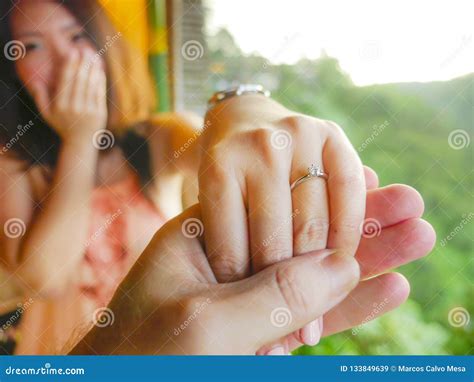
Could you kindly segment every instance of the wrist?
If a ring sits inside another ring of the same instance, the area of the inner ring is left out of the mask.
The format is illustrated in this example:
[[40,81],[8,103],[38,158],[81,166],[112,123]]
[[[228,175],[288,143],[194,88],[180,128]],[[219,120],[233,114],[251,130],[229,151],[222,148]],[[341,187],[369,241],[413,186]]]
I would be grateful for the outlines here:
[[73,147],[93,150],[97,149],[94,141],[98,139],[94,135],[95,131],[82,130],[84,131],[77,131],[73,133],[67,134],[61,136],[61,142],[63,146],[68,147]]
[[249,94],[230,98],[220,102],[210,109],[208,111],[205,118],[205,125],[209,126],[208,131],[203,140],[205,148],[221,140],[225,136],[240,131],[253,130],[257,126],[261,127],[274,124],[286,117],[297,114],[292,112],[276,101],[261,94]]

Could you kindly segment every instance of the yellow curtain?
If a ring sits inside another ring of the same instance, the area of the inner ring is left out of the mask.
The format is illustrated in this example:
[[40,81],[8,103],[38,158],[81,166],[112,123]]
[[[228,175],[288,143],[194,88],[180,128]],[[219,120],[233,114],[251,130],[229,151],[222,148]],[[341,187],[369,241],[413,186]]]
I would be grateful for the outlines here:
[[133,46],[142,51],[144,55],[148,55],[148,48],[149,44],[148,39],[148,31],[147,27],[148,23],[146,0],[100,0],[100,2],[104,7],[115,26]]

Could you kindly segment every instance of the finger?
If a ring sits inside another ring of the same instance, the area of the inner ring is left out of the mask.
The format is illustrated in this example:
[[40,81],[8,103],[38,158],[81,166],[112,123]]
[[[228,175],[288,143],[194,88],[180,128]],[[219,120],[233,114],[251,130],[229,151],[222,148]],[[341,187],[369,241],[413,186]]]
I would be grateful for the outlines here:
[[86,51],[80,55],[80,58],[78,64],[77,71],[74,78],[72,86],[71,101],[71,105],[76,112],[83,111],[87,101],[87,91],[89,84],[89,75],[91,67],[91,55]]
[[362,239],[356,255],[358,261],[361,269],[361,278],[365,279],[413,261],[426,255],[433,249],[436,239],[436,235],[432,226],[424,220],[418,219],[409,219],[395,225],[382,229],[380,235],[372,237],[366,237]]
[[38,82],[31,85],[31,94],[34,100],[36,106],[38,110],[45,120],[48,120],[50,117],[50,100],[48,92],[47,86]]
[[[321,178],[310,178],[295,187],[291,192],[294,217],[293,222],[293,250],[295,255],[326,248],[329,225],[329,212],[327,207],[328,201],[326,187],[326,181]],[[322,145],[321,141],[302,140],[299,144],[298,148],[295,152],[292,165],[290,182],[292,183],[302,176],[308,174],[309,168],[312,164],[321,168],[322,159],[321,155]]]
[[248,187],[250,249],[253,272],[258,272],[271,265],[291,257],[293,253],[293,217],[298,214],[292,212],[291,195],[289,185],[289,170],[282,169],[274,172],[268,169],[264,177],[256,175],[247,177]]
[[99,65],[98,72],[99,72],[97,81],[98,85],[96,91],[95,97],[93,97],[99,110],[105,110],[107,113],[107,81],[105,73],[101,67]]
[[384,228],[398,223],[406,219],[421,217],[424,210],[424,203],[422,198],[416,190],[408,186],[395,184],[373,190],[367,191],[366,212],[364,226],[371,224],[375,227]]
[[[253,353],[266,344],[276,341],[320,316],[343,300],[358,282],[359,272],[357,263],[353,257],[334,254],[326,250],[295,257],[273,265],[261,272],[247,279],[230,284],[222,284],[221,292],[226,294],[225,307],[231,319],[225,331],[226,339],[235,345],[236,349]],[[246,335],[242,336],[245,331]]]
[[401,305],[407,298],[409,294],[410,288],[408,281],[400,274],[396,273],[389,273],[360,283],[341,304],[330,310],[325,316],[325,324],[323,336],[327,336],[336,333],[353,328],[353,334],[357,334],[363,327],[359,326],[392,310]]
[[[200,206],[196,204],[165,224],[154,236],[134,266],[133,274],[135,283],[144,279],[153,280],[153,284],[149,286],[153,294],[163,300],[180,298],[180,284],[187,285],[193,281],[197,283],[211,284],[216,283],[213,273],[203,249],[204,245]],[[161,285],[157,289],[156,285]]]
[[359,158],[356,152],[344,134],[338,126],[334,126],[330,133],[323,152],[323,162],[328,172],[328,183],[330,207],[330,225],[328,239],[328,248],[337,248],[348,254],[355,254],[361,235],[360,228],[364,218],[365,210],[366,189],[363,168]]
[[367,190],[370,190],[375,189],[379,186],[379,182],[377,174],[374,170],[367,166],[364,166],[364,170],[365,180]]
[[[369,321],[385,314],[401,305],[407,299],[409,292],[409,284],[402,275],[395,273],[383,275],[371,280],[360,283],[341,304],[337,306],[325,315],[325,320],[330,323],[328,327],[324,329],[323,335],[326,336],[340,332],[348,329],[353,328],[352,335],[356,335],[363,329],[362,325]],[[285,337],[285,346],[286,354],[299,348],[302,344],[298,339],[292,336]],[[361,300],[361,304],[356,303]],[[354,296],[354,300],[350,299]]]
[[297,348],[303,346],[303,345],[314,346],[319,342],[322,336],[323,330],[323,317],[321,317],[316,320],[313,320],[310,324],[306,324],[304,328],[307,328],[314,324],[316,326],[314,336],[317,336],[317,340],[309,344],[305,341],[303,339],[301,335],[301,329],[290,334],[280,339],[274,343],[266,345],[259,349],[256,353],[256,355],[286,355]]
[[221,283],[238,280],[247,277],[250,273],[250,267],[247,219],[247,215],[240,186],[231,169],[233,165],[230,156],[223,155],[218,157],[227,159],[217,160],[212,157],[208,160],[212,163],[205,168],[201,167],[199,177],[199,200],[202,207],[202,216],[205,229],[204,235],[208,259],[217,280]]
[[57,104],[62,105],[67,105],[71,102],[72,92],[73,87],[74,83],[75,74],[76,74],[79,61],[79,56],[77,52],[73,50],[66,59],[61,69],[59,79],[56,88],[55,98],[54,100]]
[[[329,223],[329,218],[328,203],[326,185],[326,180],[319,178],[311,178],[297,186],[292,191],[293,218],[293,254],[296,255],[326,248]],[[319,134],[313,139],[302,139],[294,155],[290,181],[291,184],[299,178],[307,174],[309,165],[319,166],[323,171],[321,153],[323,144]],[[321,335],[320,329],[322,325],[322,317],[317,320],[313,321],[306,325],[296,334],[304,344],[312,346],[316,345],[319,341]]]
[[103,105],[103,101],[102,97],[105,96],[106,85],[105,80],[105,74],[102,69],[100,61],[95,60],[90,62],[90,69],[88,74],[86,92],[86,102],[94,103],[96,107]]

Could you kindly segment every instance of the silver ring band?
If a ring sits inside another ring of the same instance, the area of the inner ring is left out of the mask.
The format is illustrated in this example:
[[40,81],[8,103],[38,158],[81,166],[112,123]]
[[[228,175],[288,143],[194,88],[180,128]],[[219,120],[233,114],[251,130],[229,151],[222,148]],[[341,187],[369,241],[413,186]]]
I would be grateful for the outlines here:
[[290,189],[291,190],[292,190],[300,184],[312,178],[322,178],[327,181],[328,180],[328,176],[320,167],[313,164],[308,168],[308,173],[305,175],[297,179],[291,184]]

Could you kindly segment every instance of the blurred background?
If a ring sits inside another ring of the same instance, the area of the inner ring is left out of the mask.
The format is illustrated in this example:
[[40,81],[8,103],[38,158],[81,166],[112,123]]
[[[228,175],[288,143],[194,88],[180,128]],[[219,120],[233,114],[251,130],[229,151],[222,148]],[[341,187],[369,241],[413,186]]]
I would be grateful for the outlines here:
[[[335,121],[344,128],[364,162],[378,172],[381,184],[406,183],[419,190],[426,202],[425,217],[435,228],[438,238],[436,247],[429,256],[399,269],[408,279],[412,287],[410,300],[394,312],[349,331],[325,339],[315,347],[303,347],[295,354],[356,354],[367,355],[390,354],[474,354],[474,202],[473,145],[471,141],[474,128],[474,35],[470,1],[362,1],[261,0],[101,0],[117,27],[136,49],[149,59],[159,101],[157,111],[188,110],[204,114],[208,97],[215,91],[240,83],[259,83],[271,90],[274,98],[292,110]],[[395,256],[395,248],[386,248],[387,256]],[[4,343],[0,351],[8,352],[8,345]],[[380,306],[374,305],[374,315]]]
[[[419,190],[426,202],[425,217],[436,229],[438,240],[435,250],[427,257],[400,269],[412,286],[411,297],[400,309],[355,329],[323,340],[318,346],[301,348],[296,354],[474,354],[474,260],[473,148],[471,141],[474,125],[474,42],[468,2],[333,1],[329,2],[301,0],[257,1],[244,0],[224,1],[215,0],[204,3],[208,6],[206,35],[209,91],[238,82],[260,83],[271,89],[274,98],[293,110],[335,121],[344,128],[364,162],[378,172],[381,184],[406,183]],[[387,248],[387,256],[395,255],[394,248]]]

